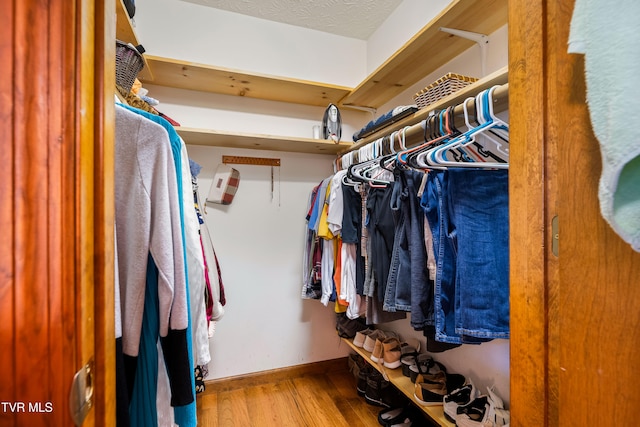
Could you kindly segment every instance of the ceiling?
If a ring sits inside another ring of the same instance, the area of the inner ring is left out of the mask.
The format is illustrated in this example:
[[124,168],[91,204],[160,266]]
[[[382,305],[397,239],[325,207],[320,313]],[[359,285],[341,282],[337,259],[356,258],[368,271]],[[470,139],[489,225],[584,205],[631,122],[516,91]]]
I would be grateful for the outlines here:
[[395,9],[403,0],[238,0],[181,0],[192,3],[263,19],[321,31],[357,39],[366,40]]

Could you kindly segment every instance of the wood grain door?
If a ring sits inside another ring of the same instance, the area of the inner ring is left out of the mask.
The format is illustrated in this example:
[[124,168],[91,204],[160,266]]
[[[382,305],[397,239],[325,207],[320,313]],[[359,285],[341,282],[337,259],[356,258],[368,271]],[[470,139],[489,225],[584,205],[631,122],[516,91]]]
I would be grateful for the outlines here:
[[[640,256],[617,236],[601,216],[597,196],[601,162],[598,142],[592,132],[585,98],[584,65],[582,56],[566,54],[573,2],[511,0],[509,6],[510,116],[513,142],[510,175],[510,202],[511,224],[511,285],[512,295],[511,382],[512,426],[635,426],[640,400],[638,360],[640,353]],[[552,219],[558,216],[558,257],[552,253]]]
[[113,274],[112,270],[113,200],[111,187],[113,163],[112,145],[113,91],[109,99],[107,87],[113,88],[114,14],[115,7],[112,1],[75,0],[9,0],[0,2],[0,115],[3,125],[0,135],[0,354],[0,426],[70,426],[69,394],[74,373],[87,363],[93,363],[93,407],[84,425],[114,425],[113,380]]

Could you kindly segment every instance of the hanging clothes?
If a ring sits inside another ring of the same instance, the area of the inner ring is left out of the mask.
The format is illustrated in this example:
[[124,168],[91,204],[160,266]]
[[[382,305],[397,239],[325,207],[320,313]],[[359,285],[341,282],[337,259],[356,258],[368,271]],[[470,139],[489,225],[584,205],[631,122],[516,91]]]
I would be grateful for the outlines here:
[[[116,105],[116,167],[115,180],[118,271],[123,321],[123,350],[132,406],[131,419],[151,419],[137,416],[138,408],[143,412],[156,407],[157,376],[153,372],[157,368],[158,358],[153,328],[142,327],[145,316],[155,317],[155,313],[145,296],[150,292],[156,293],[158,298],[157,322],[160,339],[163,345],[165,368],[161,373],[168,374],[171,390],[171,405],[178,407],[193,407],[193,417],[175,417],[180,426],[195,425],[195,403],[191,354],[190,314],[181,193],[181,160],[175,154],[167,129],[132,109]],[[148,280],[156,280],[156,288],[146,289]],[[152,275],[151,265],[158,269],[157,279]],[[145,349],[140,355],[141,345]],[[147,425],[154,425],[152,419]]]
[[318,244],[318,238],[313,226],[314,209],[316,206],[320,184],[313,188],[308,200],[307,208],[305,238],[305,247],[303,252],[302,283],[301,297],[304,299],[320,299],[322,294],[321,283],[317,262],[320,257],[319,252],[321,249]]
[[409,149],[397,133],[402,151],[396,152],[392,146],[395,136],[380,139],[360,148],[357,153],[360,163],[353,164],[353,151],[343,156],[340,163],[344,169],[336,172],[331,179],[332,186],[341,185],[343,190],[338,198],[332,192],[327,199],[329,228],[340,244],[339,262],[334,266],[336,287],[347,303],[347,314],[352,318],[365,315],[367,324],[386,323],[411,313],[411,326],[426,335],[428,352],[440,352],[465,344],[478,344],[492,339],[509,337],[508,228],[508,124],[493,114],[492,94],[498,87],[492,87],[469,99],[476,103],[474,125],[468,116],[467,100],[462,105],[468,130],[460,131],[453,126],[454,107],[449,107],[422,124],[425,137],[431,140]]

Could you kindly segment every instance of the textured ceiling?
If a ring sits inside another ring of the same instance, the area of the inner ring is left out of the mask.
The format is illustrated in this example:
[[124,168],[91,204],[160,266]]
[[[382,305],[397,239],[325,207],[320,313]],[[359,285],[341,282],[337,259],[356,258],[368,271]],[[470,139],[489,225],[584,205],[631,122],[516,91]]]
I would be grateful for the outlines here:
[[348,37],[366,40],[403,0],[181,0],[193,3],[273,21],[326,32]]

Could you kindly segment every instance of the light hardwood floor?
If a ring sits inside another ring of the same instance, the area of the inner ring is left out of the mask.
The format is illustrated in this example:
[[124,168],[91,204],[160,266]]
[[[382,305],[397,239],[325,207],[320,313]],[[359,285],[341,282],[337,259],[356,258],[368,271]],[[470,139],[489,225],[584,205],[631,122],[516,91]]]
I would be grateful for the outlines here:
[[207,382],[205,392],[197,396],[198,425],[204,427],[335,427],[378,427],[377,415],[381,408],[367,404],[363,398],[357,395],[354,378],[348,371],[346,358],[272,371],[265,374],[258,374]]

